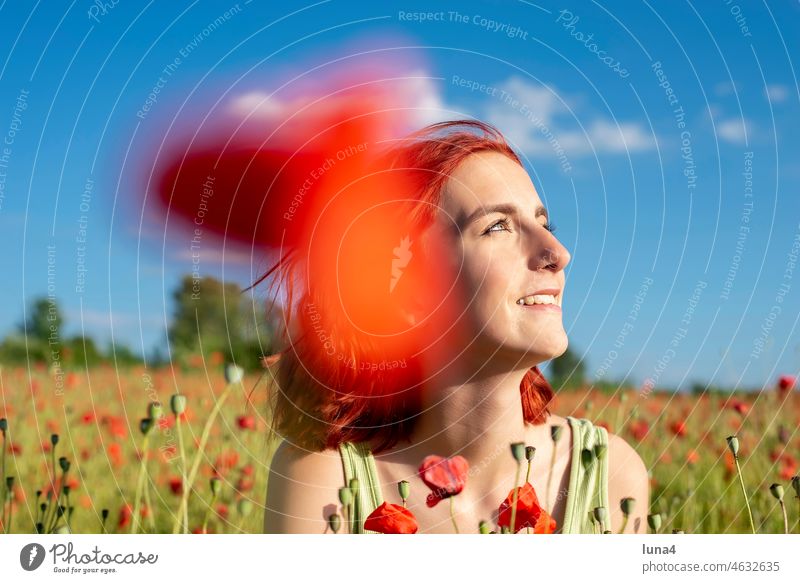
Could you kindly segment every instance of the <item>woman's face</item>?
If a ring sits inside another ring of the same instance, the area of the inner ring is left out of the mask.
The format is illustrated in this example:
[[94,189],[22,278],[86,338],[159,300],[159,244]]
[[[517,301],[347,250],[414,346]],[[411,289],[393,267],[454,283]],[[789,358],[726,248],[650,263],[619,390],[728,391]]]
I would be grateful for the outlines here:
[[[450,268],[456,283],[455,296],[461,296],[460,318],[479,354],[494,358],[509,358],[515,365],[530,366],[563,354],[568,344],[562,321],[561,307],[565,282],[564,268],[570,260],[570,254],[549,229],[546,212],[529,176],[519,164],[504,155],[494,152],[479,152],[466,158],[447,181],[435,226],[446,248],[453,250]],[[452,293],[447,301],[454,301]]]

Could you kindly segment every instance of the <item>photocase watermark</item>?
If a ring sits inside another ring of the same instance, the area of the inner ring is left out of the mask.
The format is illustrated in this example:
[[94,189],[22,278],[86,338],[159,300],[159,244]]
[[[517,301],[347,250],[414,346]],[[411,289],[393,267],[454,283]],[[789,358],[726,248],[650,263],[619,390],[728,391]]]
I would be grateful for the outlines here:
[[744,170],[742,174],[744,178],[744,201],[737,237],[737,241],[733,257],[723,284],[723,289],[720,295],[720,299],[725,300],[729,299],[730,292],[739,269],[739,267],[747,238],[750,231],[749,224],[754,205],[752,200],[753,196],[752,169],[753,152],[744,152]]
[[646,397],[651,393],[658,381],[661,375],[666,369],[671,361],[676,355],[676,351],[683,339],[687,337],[689,328],[703,291],[707,286],[707,282],[699,279],[687,303],[687,306],[680,321],[681,325],[677,327],[667,349],[655,365],[653,374],[645,380],[640,391],[640,397]]
[[47,317],[48,323],[48,348],[50,352],[51,372],[54,378],[56,396],[62,396],[64,392],[64,373],[61,363],[61,341],[59,333],[58,310],[56,294],[56,246],[52,244],[47,244],[47,292],[48,312]]
[[570,173],[572,169],[571,163],[559,141],[542,118],[537,115],[529,105],[505,89],[462,77],[454,74],[451,79],[451,84],[463,88],[468,89],[472,92],[479,92],[498,99],[502,103],[518,113],[535,126],[541,135],[548,143],[557,157],[563,173]]
[[398,246],[393,248],[393,256],[391,264],[391,275],[389,289],[391,294],[400,278],[402,277],[403,271],[410,261],[413,255],[410,249],[411,245],[409,236],[405,236],[400,242]]
[[145,554],[141,551],[126,553],[110,553],[104,552],[96,545],[87,552],[75,552],[75,548],[72,542],[53,544],[47,552],[41,544],[35,543],[29,543],[20,550],[20,566],[27,571],[33,571],[41,566],[48,554],[52,560],[53,572],[68,574],[102,574],[117,573],[117,568],[108,565],[153,565],[158,561],[159,555],[151,553]]
[[771,307],[762,324],[758,337],[754,340],[750,358],[757,360],[765,349],[775,322],[782,312],[782,305],[791,288],[792,281],[800,253],[800,222],[787,255],[787,261],[782,276],[782,280],[778,287]]
[[118,5],[120,0],[110,0],[106,1],[100,0],[95,0],[87,11],[88,18],[98,23],[100,22],[100,17],[106,16],[112,9]]
[[463,14],[457,11],[440,11],[432,12],[410,11],[398,11],[397,21],[422,23],[431,22],[444,22],[475,26],[495,34],[501,34],[511,39],[528,40],[528,31],[519,26],[489,18],[479,14]]
[[574,39],[582,44],[592,53],[596,55],[599,60],[622,78],[626,78],[631,74],[622,65],[619,60],[607,54],[607,52],[599,47],[596,41],[594,41],[594,33],[584,34],[583,32],[576,29],[576,24],[580,21],[580,17],[573,14],[570,10],[563,9],[557,14],[556,23],[560,23],[569,33]]
[[18,94],[12,113],[11,120],[3,138],[0,150],[0,210],[2,210],[6,194],[7,171],[11,161],[14,143],[18,133],[22,128],[22,115],[28,106],[28,101],[29,91],[23,88]]
[[147,117],[148,113],[157,102],[161,91],[165,88],[169,81],[177,72],[183,63],[210,35],[242,10],[240,4],[236,4],[212,21],[204,28],[188,43],[180,49],[171,62],[162,69],[161,74],[150,90],[144,102],[136,114],[142,121]]
[[696,190],[697,177],[692,144],[692,135],[686,126],[686,114],[664,70],[660,61],[656,61],[650,66],[655,74],[659,85],[664,91],[669,105],[673,108],[672,111],[677,129],[680,130],[680,144],[681,156],[684,164],[683,173],[687,181],[687,189],[691,194]]
[[613,344],[614,348],[610,349],[595,373],[595,379],[599,379],[605,376],[612,364],[617,359],[619,354],[617,350],[624,347],[627,337],[634,329],[634,325],[638,319],[641,308],[647,296],[649,290],[654,281],[651,277],[645,277],[639,287],[634,297],[633,303]]
[[88,218],[94,185],[94,180],[90,177],[86,181],[80,198],[79,207],[80,215],[77,221],[78,227],[77,233],[75,238],[76,246],[76,275],[75,292],[80,295],[84,293],[85,279],[87,271],[86,258],[86,251],[88,224]]
[[202,186],[197,212],[193,221],[195,225],[190,243],[190,252],[192,265],[191,269],[192,287],[191,300],[200,300],[200,286],[201,278],[200,265],[201,251],[202,227],[205,217],[209,210],[208,204],[210,199],[214,196],[214,185],[215,177],[208,175]]
[[303,202],[305,197],[314,184],[335,166],[339,162],[346,160],[351,157],[366,151],[368,142],[364,142],[353,145],[349,145],[339,150],[331,157],[327,157],[319,167],[312,170],[299,188],[283,216],[286,221],[292,221],[298,209]]
[[738,4],[734,4],[732,0],[724,0],[725,4],[729,7],[730,14],[733,16],[739,28],[741,34],[745,37],[752,37],[752,34],[749,29],[746,18],[741,8]]

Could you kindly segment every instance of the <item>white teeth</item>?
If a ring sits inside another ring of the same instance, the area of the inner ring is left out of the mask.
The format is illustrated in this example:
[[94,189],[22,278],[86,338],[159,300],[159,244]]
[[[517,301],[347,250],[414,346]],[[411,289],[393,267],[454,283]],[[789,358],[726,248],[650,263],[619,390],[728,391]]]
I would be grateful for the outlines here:
[[534,294],[534,295],[525,296],[524,298],[520,298],[517,302],[519,305],[552,304],[559,304],[554,296],[549,294],[545,295]]

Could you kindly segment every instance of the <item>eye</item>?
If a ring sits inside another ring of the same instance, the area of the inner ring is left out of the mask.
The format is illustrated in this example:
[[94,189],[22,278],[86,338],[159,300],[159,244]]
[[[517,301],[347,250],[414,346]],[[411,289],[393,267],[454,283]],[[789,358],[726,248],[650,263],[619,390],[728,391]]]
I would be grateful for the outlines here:
[[[482,233],[482,235],[486,235],[492,232],[499,232],[503,230],[510,231],[509,224],[507,219],[501,219],[493,224]],[[494,228],[499,226],[504,228],[498,230]]]
[[552,233],[556,232],[556,226],[553,222],[548,222],[543,225],[545,229]]

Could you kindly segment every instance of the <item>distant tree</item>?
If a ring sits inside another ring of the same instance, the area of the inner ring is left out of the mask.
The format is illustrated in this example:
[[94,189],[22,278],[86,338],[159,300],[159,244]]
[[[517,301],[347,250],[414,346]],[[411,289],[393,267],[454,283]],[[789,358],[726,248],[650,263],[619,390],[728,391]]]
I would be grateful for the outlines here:
[[104,360],[104,355],[99,351],[93,338],[89,337],[75,336],[64,342],[65,353],[69,357],[64,359],[68,365],[74,366],[78,368],[83,368],[95,366]]
[[585,377],[585,367],[583,361],[568,347],[565,353],[550,362],[550,383],[556,390],[565,386],[579,386],[583,384]]
[[61,331],[63,320],[60,308],[56,300],[45,297],[38,297],[32,301],[26,320],[18,326],[20,332],[26,335],[29,339],[37,340],[46,344],[52,339],[56,342],[61,342]]

